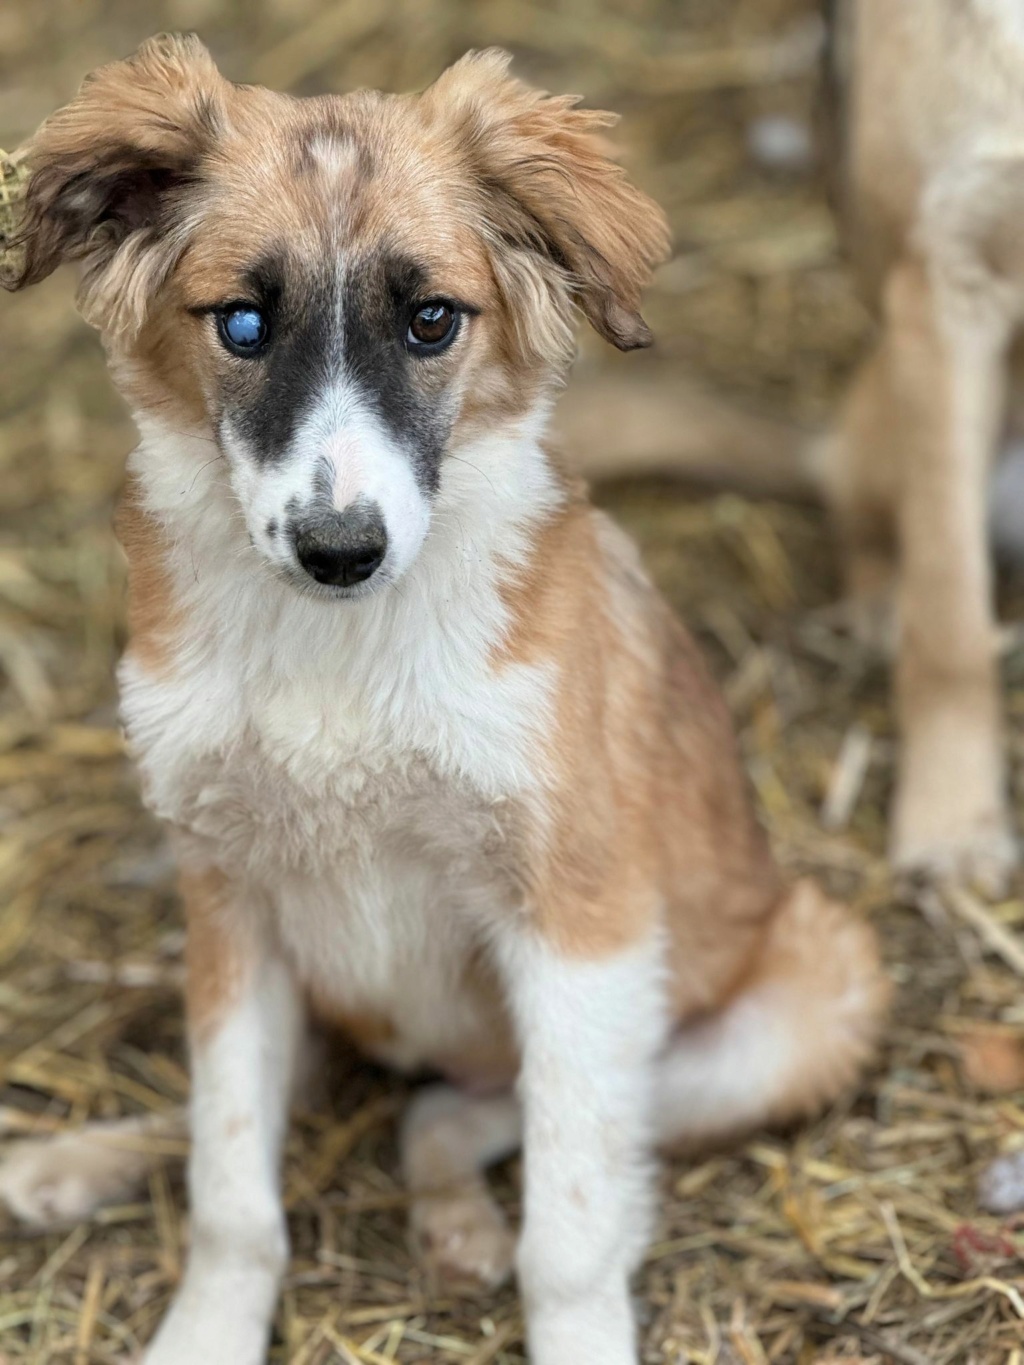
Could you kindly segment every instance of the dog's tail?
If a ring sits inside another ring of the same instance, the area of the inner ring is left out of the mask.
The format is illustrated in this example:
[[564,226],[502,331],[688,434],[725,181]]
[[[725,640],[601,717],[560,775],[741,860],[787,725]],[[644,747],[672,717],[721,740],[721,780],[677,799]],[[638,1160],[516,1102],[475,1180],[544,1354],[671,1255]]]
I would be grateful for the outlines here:
[[881,967],[874,930],[810,881],[800,881],[782,899],[754,970],[744,989],[720,1011],[678,1031],[666,1053],[658,1079],[658,1138],[668,1148],[691,1148],[725,1140],[765,1124],[785,1123],[817,1112],[851,1085],[876,1048],[890,993],[890,984]]
[[575,377],[558,404],[554,426],[574,466],[590,479],[598,480],[622,476],[667,474],[707,486],[727,487],[757,495],[819,501],[822,495],[818,469],[821,441],[818,433],[735,406],[693,382],[662,373],[640,379],[610,374]]

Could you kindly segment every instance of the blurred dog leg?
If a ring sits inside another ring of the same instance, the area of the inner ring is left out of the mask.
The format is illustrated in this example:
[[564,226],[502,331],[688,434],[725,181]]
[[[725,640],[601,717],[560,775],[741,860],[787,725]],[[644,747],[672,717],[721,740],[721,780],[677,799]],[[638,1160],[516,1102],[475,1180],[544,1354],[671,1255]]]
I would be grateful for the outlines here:
[[1004,411],[1005,357],[1012,317],[996,289],[968,292],[950,265],[908,259],[893,268],[887,288],[884,351],[892,385],[889,421],[902,450],[898,517],[901,570],[899,590],[900,644],[896,681],[897,706],[904,740],[893,815],[892,856],[897,867],[912,872],[955,877],[998,894],[1016,858],[1006,801],[986,506],[987,481]]
[[187,1111],[176,1109],[166,1114],[91,1124],[76,1132],[21,1142],[10,1148],[0,1163],[0,1202],[20,1221],[31,1227],[42,1229],[78,1222],[91,1217],[98,1208],[133,1198],[149,1176],[188,1137]]
[[410,1233],[416,1250],[427,1271],[439,1277],[448,1288],[493,1290],[512,1274],[516,1239],[488,1189],[482,1170],[512,1153],[521,1143],[521,1116],[518,1102],[511,1094],[476,1098],[443,1084],[420,1090],[411,1102],[403,1125],[401,1144],[403,1170],[411,1194]]
[[822,472],[831,512],[840,537],[847,604],[854,633],[867,647],[889,656],[895,649],[896,533],[896,501],[900,451],[891,418],[890,371],[883,351],[877,347],[862,363],[840,409],[835,428],[826,445]]
[[750,413],[690,381],[664,373],[639,380],[608,374],[576,377],[561,398],[555,413],[555,430],[574,465],[589,479],[666,474],[713,486],[722,486],[767,496],[820,500],[821,492],[814,461],[815,434],[775,418]]

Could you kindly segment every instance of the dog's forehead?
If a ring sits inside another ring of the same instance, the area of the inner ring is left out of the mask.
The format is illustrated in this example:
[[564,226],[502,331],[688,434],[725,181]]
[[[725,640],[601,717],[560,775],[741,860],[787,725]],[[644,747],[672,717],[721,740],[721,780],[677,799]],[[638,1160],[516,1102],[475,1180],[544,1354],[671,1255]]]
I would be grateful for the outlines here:
[[423,262],[431,273],[466,269],[484,256],[472,211],[473,186],[451,135],[421,117],[415,100],[366,92],[296,101],[257,90],[248,104],[242,90],[229,133],[206,164],[203,221],[222,261],[259,257],[270,243],[287,242],[292,256],[322,259],[334,253],[353,259],[387,252]]

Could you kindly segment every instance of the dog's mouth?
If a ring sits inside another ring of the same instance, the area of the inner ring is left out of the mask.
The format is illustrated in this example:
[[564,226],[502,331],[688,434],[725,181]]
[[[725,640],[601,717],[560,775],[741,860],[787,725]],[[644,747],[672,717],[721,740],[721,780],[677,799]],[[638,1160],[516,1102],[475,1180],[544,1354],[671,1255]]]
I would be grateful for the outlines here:
[[369,578],[361,582],[352,584],[341,584],[318,581],[299,565],[292,563],[270,562],[271,570],[278,581],[286,585],[300,596],[312,600],[326,603],[355,602],[364,600],[391,586],[394,580],[388,567],[385,563]]

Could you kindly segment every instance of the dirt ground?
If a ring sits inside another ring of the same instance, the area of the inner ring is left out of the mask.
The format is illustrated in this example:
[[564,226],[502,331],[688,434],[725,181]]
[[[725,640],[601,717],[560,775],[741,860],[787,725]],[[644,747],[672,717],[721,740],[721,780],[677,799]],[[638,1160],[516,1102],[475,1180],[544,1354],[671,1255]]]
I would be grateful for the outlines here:
[[[634,480],[598,492],[639,539],[651,570],[706,646],[733,709],[762,813],[785,863],[813,871],[878,925],[898,996],[883,1058],[861,1087],[815,1124],[664,1170],[657,1235],[637,1282],[646,1362],[798,1365],[841,1360],[931,1365],[1024,1363],[1024,1231],[978,1210],[975,1177],[991,1155],[1024,1145],[1024,900],[985,907],[971,897],[899,903],[884,870],[885,805],[892,775],[893,737],[885,671],[847,639],[830,609],[838,590],[832,538],[818,508]],[[230,76],[304,90],[420,86],[467,47],[501,43],[535,82],[620,110],[627,162],[670,212],[677,252],[652,291],[647,315],[660,341],[653,355],[616,357],[585,341],[580,376],[674,371],[701,379],[735,402],[812,428],[823,423],[870,329],[844,270],[822,188],[823,168],[805,142],[817,102],[820,26],[811,0],[379,0],[135,0],[0,0],[0,145],[11,149],[96,66],[161,28],[199,28]],[[144,814],[117,728],[111,671],[123,640],[123,566],[109,524],[133,430],[106,379],[98,343],[73,314],[71,277],[62,275],[0,306],[0,1139],[63,1130],[89,1118],[160,1110],[185,1098],[187,1082],[179,1000],[182,936],[171,866],[159,831]],[[285,1173],[294,1252],[275,1329],[274,1362],[513,1364],[525,1359],[515,1292],[480,1301],[440,1298],[408,1254],[393,1132],[403,1087],[369,1067],[338,1075],[330,1112],[297,1116]],[[149,1337],[179,1276],[188,1234],[179,1161],[171,1160],[139,1202],[51,1236],[0,1226],[0,1365],[122,1361]],[[1011,757],[1018,771],[1024,742],[1024,653],[1006,656]],[[514,1162],[496,1177],[507,1207],[516,1212],[519,1173]],[[1022,593],[1009,583],[1005,603],[1011,614]]]

